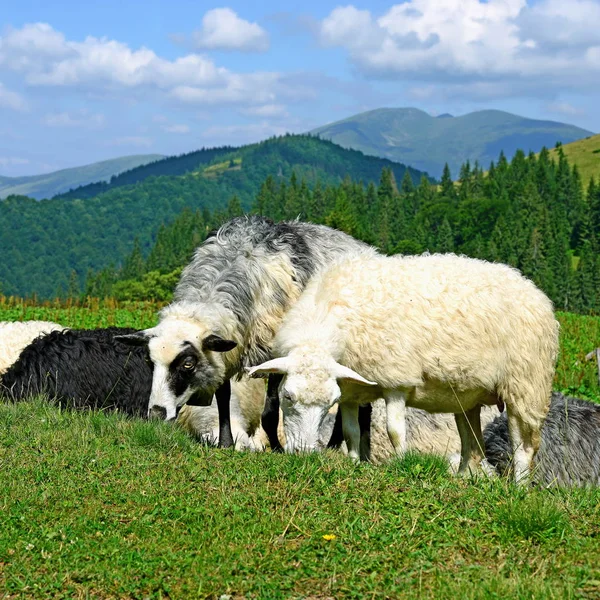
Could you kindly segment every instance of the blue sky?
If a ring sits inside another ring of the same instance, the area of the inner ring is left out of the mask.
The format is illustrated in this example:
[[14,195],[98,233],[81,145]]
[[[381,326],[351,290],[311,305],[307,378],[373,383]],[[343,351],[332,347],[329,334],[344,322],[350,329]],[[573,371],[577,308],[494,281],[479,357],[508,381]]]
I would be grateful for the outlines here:
[[598,133],[600,126],[600,0],[411,0],[401,3],[377,1],[342,4],[312,1],[280,3],[272,1],[215,4],[188,0],[84,3],[69,0],[23,1],[3,0],[0,15],[0,175],[12,176],[34,174],[128,154],[179,153],[205,146],[248,143],[287,131],[300,132],[367,110],[384,106],[414,106],[434,114],[449,112],[456,115],[494,107],[530,117],[569,122]]

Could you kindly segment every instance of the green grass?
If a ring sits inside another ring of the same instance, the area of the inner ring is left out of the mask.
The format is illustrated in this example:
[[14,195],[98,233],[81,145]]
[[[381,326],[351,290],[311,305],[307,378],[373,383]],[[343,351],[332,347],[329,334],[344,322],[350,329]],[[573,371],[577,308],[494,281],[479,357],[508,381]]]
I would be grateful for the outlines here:
[[232,159],[234,164],[235,165],[231,166],[230,162],[232,161],[228,160],[211,165],[202,169],[202,170],[195,172],[195,176],[201,174],[201,175],[208,178],[214,178],[222,174],[227,171],[241,170],[242,166],[242,157],[237,157]]
[[467,480],[451,478],[439,458],[413,455],[381,467],[353,464],[337,453],[306,456],[240,453],[203,447],[169,424],[132,422],[116,415],[62,411],[38,400],[18,405],[0,405],[0,588],[8,597],[65,598],[217,598],[226,593],[235,598],[595,598],[600,594],[600,490],[521,490],[502,480]]
[[[202,446],[170,424],[129,420],[114,414],[64,412],[38,399],[18,405],[0,404],[0,589],[6,598],[218,598],[224,594],[237,598],[518,598],[600,598],[600,490],[522,490],[502,479],[469,481],[450,477],[440,458],[413,454],[384,466],[354,465],[337,452],[310,456],[238,453]],[[46,319],[77,327],[123,326],[146,327],[155,323],[158,305],[101,303],[36,306],[0,298],[0,320]],[[561,353],[554,387],[600,401],[594,364],[584,362],[585,353],[600,345],[600,318],[561,313]]]

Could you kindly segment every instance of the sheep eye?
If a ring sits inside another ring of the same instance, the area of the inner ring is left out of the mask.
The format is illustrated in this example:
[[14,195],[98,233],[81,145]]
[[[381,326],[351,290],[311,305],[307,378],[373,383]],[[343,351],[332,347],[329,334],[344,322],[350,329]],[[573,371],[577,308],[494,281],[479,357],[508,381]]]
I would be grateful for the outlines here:
[[192,357],[187,357],[183,362],[181,366],[184,370],[189,370],[193,369],[196,365],[196,359]]

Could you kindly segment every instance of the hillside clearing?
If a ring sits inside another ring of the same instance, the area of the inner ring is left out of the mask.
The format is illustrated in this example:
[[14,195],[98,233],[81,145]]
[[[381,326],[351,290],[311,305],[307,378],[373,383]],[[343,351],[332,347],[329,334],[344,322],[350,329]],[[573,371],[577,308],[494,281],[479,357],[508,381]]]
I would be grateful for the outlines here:
[[[600,180],[600,134],[576,141],[562,145],[562,149],[567,159],[571,165],[577,165],[583,183],[586,187],[593,176],[596,181]],[[552,148],[549,153],[554,160],[558,160],[558,152],[556,148]]]

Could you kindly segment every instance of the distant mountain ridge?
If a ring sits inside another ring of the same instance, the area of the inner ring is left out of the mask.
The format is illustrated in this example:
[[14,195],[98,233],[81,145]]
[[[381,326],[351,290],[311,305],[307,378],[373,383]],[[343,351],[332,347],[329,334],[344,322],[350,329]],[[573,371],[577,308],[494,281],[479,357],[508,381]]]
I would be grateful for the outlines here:
[[45,174],[32,176],[14,177],[0,176],[0,199],[13,195],[25,195],[37,199],[50,198],[56,195],[93,182],[108,181],[114,176],[128,170],[165,158],[160,154],[149,154],[147,155],[134,155],[115,158],[78,167],[68,168]]
[[416,108],[382,108],[359,114],[315,129],[310,132],[342,146],[358,150],[370,155],[384,157],[427,172],[434,177],[440,178],[445,162],[449,165],[453,177],[458,178],[460,166],[468,160],[473,164],[476,160],[485,169],[503,152],[510,159],[518,149],[537,152],[543,147],[552,147],[559,141],[565,144],[592,135],[590,131],[559,122],[531,119],[498,110],[483,110],[456,117],[446,113],[436,117]]

